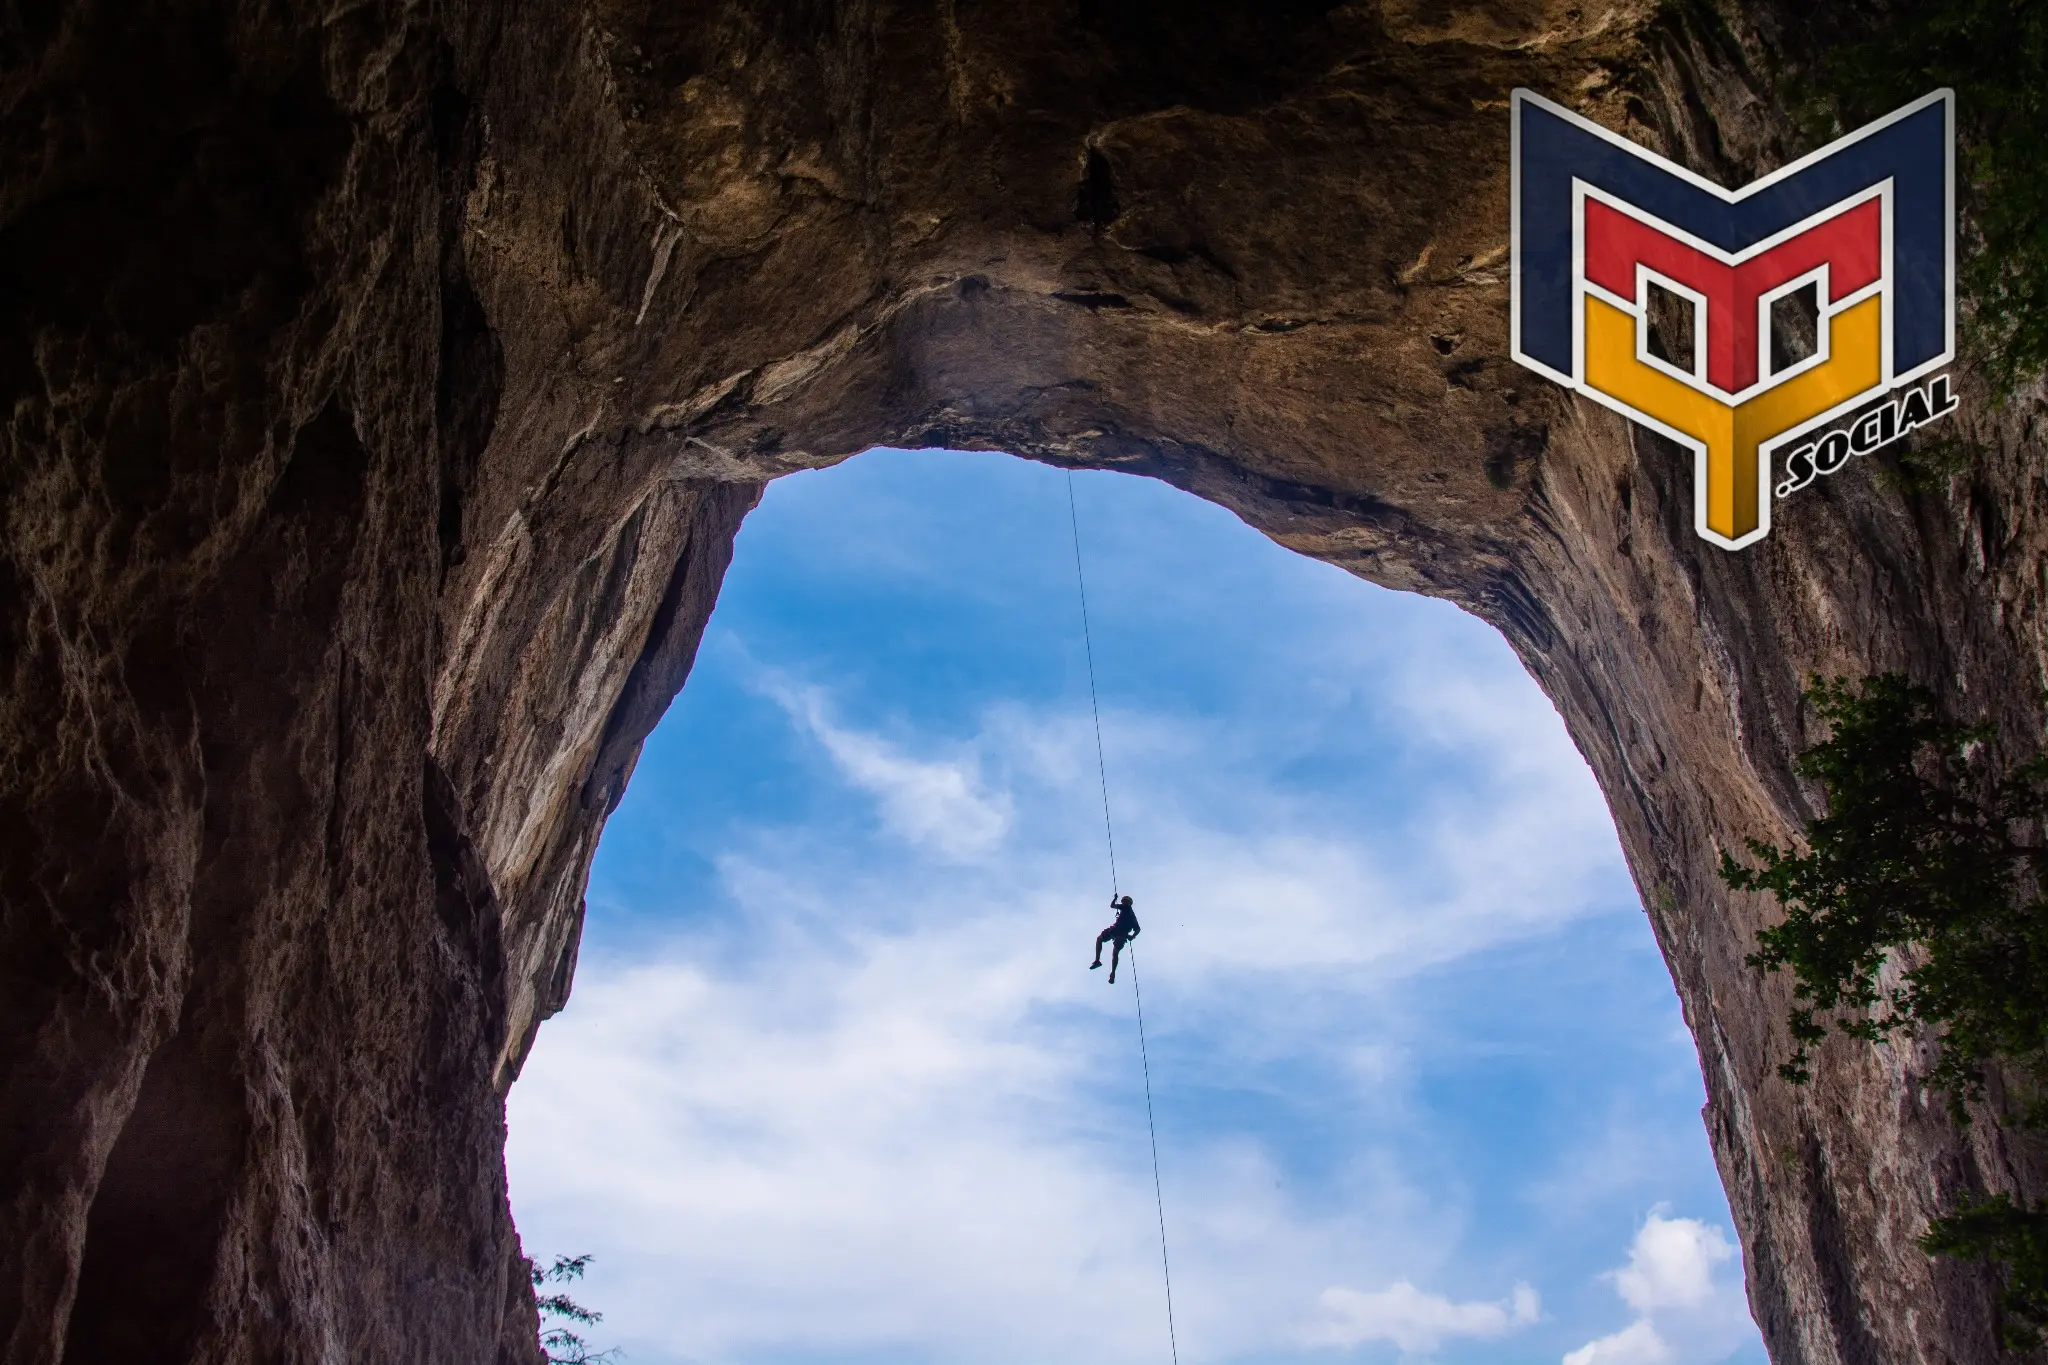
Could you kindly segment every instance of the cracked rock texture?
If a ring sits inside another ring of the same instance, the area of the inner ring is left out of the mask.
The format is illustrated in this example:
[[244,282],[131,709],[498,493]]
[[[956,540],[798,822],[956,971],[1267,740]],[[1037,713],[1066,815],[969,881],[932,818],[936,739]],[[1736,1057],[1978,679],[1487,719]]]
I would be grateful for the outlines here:
[[1731,556],[1694,537],[1687,458],[1506,361],[1507,93],[1527,84],[1731,184],[1797,155],[1777,76],[1830,37],[1807,7],[1601,0],[407,0],[0,0],[0,1310],[3,1365],[536,1360],[532,1301],[504,1193],[502,1100],[539,1025],[569,993],[588,860],[646,734],[687,674],[739,523],[769,478],[885,443],[979,447],[1160,477],[1225,506],[1279,542],[1384,584],[1448,597],[1504,631],[1598,773],[1699,1046],[1710,1132],[1747,1253],[1752,1306],[1777,1361],[1837,1365],[1995,1359],[1987,1282],[1912,1246],[1930,1211],[1965,1190],[2042,1188],[2038,1167],[1989,1114],[1961,1134],[1922,1086],[1919,1052],[1831,1044],[1809,1089],[1779,1083],[1785,991],[1741,963],[1768,908],[1718,886],[1715,851],[1748,835],[1782,839],[1813,811],[1789,758],[1815,735],[1797,694],[1806,673],[1904,668],[2016,735],[2038,732],[2048,540],[2032,397],[1975,424],[1985,453],[1938,491],[1903,494],[1859,465],[1787,501],[1767,542]]

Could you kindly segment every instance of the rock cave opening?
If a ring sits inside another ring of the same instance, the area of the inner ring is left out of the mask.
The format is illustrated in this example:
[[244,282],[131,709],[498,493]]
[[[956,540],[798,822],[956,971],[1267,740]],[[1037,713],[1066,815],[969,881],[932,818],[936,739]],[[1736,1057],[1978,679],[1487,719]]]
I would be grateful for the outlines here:
[[[1930,1221],[1982,1195],[2041,1201],[2048,1149],[2009,1113],[1958,1124],[1931,1088],[1928,1049],[1835,1039],[1803,1087],[1783,1077],[1790,982],[1747,961],[1779,907],[1716,876],[1721,851],[1798,836],[1826,797],[1798,769],[1821,733],[1806,681],[1901,673],[2036,753],[2048,656],[2041,317],[2032,218],[1988,216],[1971,291],[2012,303],[1937,441],[1854,461],[1786,497],[1767,537],[1736,553],[1703,543],[1684,454],[1514,360],[1516,90],[1724,187],[1754,185],[1814,150],[1819,68],[1892,26],[1953,28],[1948,7],[1698,3],[803,3],[538,0],[343,6],[35,0],[0,19],[11,112],[0,290],[7,421],[0,541],[0,1362],[538,1362],[531,1274],[506,1201],[506,1094],[527,1247],[599,1254],[586,1295],[644,1361],[712,1340],[781,1360],[930,1359],[903,1301],[985,1359],[1006,1322],[1058,1359],[1101,1353],[1152,1291],[1122,1023],[1080,958],[1103,903],[1085,795],[1061,787],[1079,695],[1062,567],[1027,630],[971,571],[1002,547],[988,515],[961,523],[940,583],[973,609],[907,611],[892,691],[867,622],[818,606],[799,635],[861,646],[833,659],[715,632],[691,694],[641,762],[641,743],[685,679],[747,510],[897,459],[781,479],[874,446],[977,447],[1154,477],[1207,499],[1233,545],[1299,551],[1294,589],[1200,594],[1201,555],[1123,590],[1181,615],[1186,648],[1151,658],[1112,638],[1104,664],[1158,1034],[1170,1214],[1184,1239],[1191,1353],[1339,1351],[1614,1365],[1709,1340],[1738,1269],[1715,1191],[1661,1194],[1647,1170],[1704,1171],[1698,1100],[1762,1337],[1784,1365],[2000,1359],[2002,1269],[1923,1249]],[[725,958],[635,927],[602,868],[578,999],[513,1089],[539,1024],[567,999],[599,830],[623,854],[669,772],[792,804],[700,861],[665,849],[643,901],[788,883],[807,836],[840,876],[671,933],[724,938]],[[1578,785],[1514,826],[1426,785],[1536,780],[1443,719],[1496,717],[1394,627],[1452,603],[1502,633],[1474,635]],[[1953,84],[1966,167],[2000,144],[2034,184],[2040,25],[1883,98],[1869,116]],[[976,1101],[936,1151],[895,1140],[921,1077],[862,1073],[830,1027],[852,1007]],[[1470,891],[1505,864],[1557,900],[1547,924],[1346,995],[1327,982],[1426,957],[1431,933],[1531,901]],[[609,1018],[668,1062],[715,1051],[730,1086],[707,1100],[615,1048],[573,1049]],[[1544,833],[1575,810],[1603,829],[1589,913],[1529,868],[1590,846]],[[610,1180],[632,1206],[603,1243],[548,1209],[535,1170],[596,1216]],[[1787,301],[1766,369],[1791,373],[1820,343],[1804,301]],[[1318,581],[1381,613],[1372,629],[1303,622]],[[984,1159],[1050,1129],[1080,1174]],[[1436,1113],[1462,1105],[1513,1149],[1491,1164]],[[754,1310],[766,1234],[782,1236],[781,1317]],[[819,1108],[779,1118],[758,1097],[792,1067]],[[1246,698],[1267,742],[1233,750],[1217,708]],[[1609,1089],[1542,1088],[1541,1055],[1605,1076]],[[894,1186],[843,1158],[853,1139],[904,1158]],[[1030,655],[1039,694],[988,687],[993,662]],[[776,1207],[770,1159],[797,1162],[805,1203]],[[679,1165],[676,1118],[729,1144]],[[1631,1048],[1673,1089],[1615,1087]],[[1436,888],[1384,873],[1448,848]],[[1027,543],[1059,565],[1058,501]],[[1422,1124],[1419,1154],[1374,1136],[1395,1118]],[[1997,107],[2033,111],[2003,132],[1969,125]],[[2040,7],[1977,6],[2012,33]],[[1205,1133],[1189,1096],[1243,1120]],[[1421,928],[1368,952],[1399,910]],[[678,1204],[676,1174],[726,1217]],[[1378,597],[1338,572],[1436,599]],[[846,572],[901,562],[887,541]]]
[[[747,520],[689,681],[651,737],[598,847],[572,1001],[542,1029],[508,1104],[512,1205],[529,1255],[595,1254],[578,1298],[607,1316],[588,1336],[639,1361],[1146,1360],[1166,1347],[1131,997],[1086,964],[1108,889],[1063,472],[996,453],[882,450],[775,481]],[[1286,1361],[1433,1352],[1442,1360],[1601,1360],[1661,1342],[1677,1362],[1762,1361],[1728,1208],[1702,1126],[1699,1062],[1598,789],[1553,708],[1494,629],[1445,602],[1377,587],[1277,545],[1221,508],[1150,479],[1084,471],[1077,478],[1123,887],[1137,896],[1181,1349],[1192,1359]]]

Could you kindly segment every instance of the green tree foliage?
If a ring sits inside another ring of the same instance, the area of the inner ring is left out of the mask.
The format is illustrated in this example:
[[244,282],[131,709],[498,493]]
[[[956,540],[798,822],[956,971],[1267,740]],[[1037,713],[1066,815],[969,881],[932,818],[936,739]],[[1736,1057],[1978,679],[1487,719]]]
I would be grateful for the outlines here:
[[[1870,1040],[1922,1025],[1941,1035],[1943,1047],[1933,1079],[1958,1105],[1981,1093],[1983,1064],[1997,1056],[2048,1075],[2048,917],[2031,889],[2048,866],[2048,850],[2021,835],[2048,807],[2048,766],[2038,759],[2001,778],[1986,778],[1970,760],[1991,737],[1984,728],[1959,725],[1940,716],[1931,693],[1889,674],[1854,689],[1844,680],[1816,681],[1806,695],[1832,736],[1800,757],[1795,770],[1823,787],[1829,814],[1807,825],[1804,854],[1750,840],[1757,867],[1746,867],[1724,852],[1720,874],[1731,887],[1772,893],[1787,909],[1785,922],[1763,931],[1750,965],[1794,974],[1793,1057],[1780,1070],[1788,1080],[1805,1081],[1811,1046],[1825,1036],[1824,1015],[1842,1032]],[[1897,949],[1919,944],[1916,960],[1885,985],[1882,970]]]
[[[1931,692],[1893,674],[1851,683],[1815,679],[1806,695],[1831,736],[1799,757],[1797,773],[1821,785],[1828,813],[1805,826],[1804,852],[1749,840],[1750,867],[1723,852],[1720,876],[1733,888],[1771,893],[1786,911],[1784,921],[1761,932],[1750,966],[1793,972],[1792,1057],[1778,1070],[1794,1084],[1810,1080],[1812,1050],[1829,1029],[1872,1042],[1903,1032],[1936,1040],[1940,1050],[1929,1082],[1946,1092],[1956,1118],[1967,1123],[1966,1101],[1983,1096],[1987,1069],[1995,1065],[2025,1093],[2018,1120],[2024,1127],[2048,1127],[2048,913],[2048,850],[2039,837],[2048,802],[2048,760],[2036,759],[2002,773],[1989,770],[1990,730],[1946,719]],[[2048,1208],[1997,1196],[1935,1219],[1921,1245],[1930,1253],[1988,1261],[2006,1270],[2004,1335],[2014,1348],[2037,1347],[2048,1324]]]
[[2041,1348],[2048,1325],[2048,1203],[2017,1202],[2002,1194],[1968,1205],[1954,1214],[1934,1220],[1919,1246],[1930,1255],[1943,1254],[2004,1267],[2008,1279],[2001,1303],[2007,1315],[2001,1333],[2008,1347],[2023,1351]]
[[550,1267],[544,1269],[534,1262],[530,1273],[543,1323],[540,1343],[550,1365],[591,1365],[612,1360],[620,1354],[616,1349],[592,1352],[586,1341],[575,1329],[593,1326],[602,1321],[602,1314],[584,1307],[558,1287],[548,1294],[538,1292],[550,1285],[560,1286],[581,1278],[593,1256],[585,1254],[577,1257],[558,1256]]
[[1939,87],[1955,88],[1960,134],[1959,187],[1973,239],[1967,242],[1959,280],[1973,306],[1966,339],[1997,393],[2005,394],[2048,368],[2048,163],[2041,151],[2048,143],[2048,6],[2037,0],[1891,0],[1871,37],[1834,48],[1821,64],[1818,83],[1837,132],[1851,128]]

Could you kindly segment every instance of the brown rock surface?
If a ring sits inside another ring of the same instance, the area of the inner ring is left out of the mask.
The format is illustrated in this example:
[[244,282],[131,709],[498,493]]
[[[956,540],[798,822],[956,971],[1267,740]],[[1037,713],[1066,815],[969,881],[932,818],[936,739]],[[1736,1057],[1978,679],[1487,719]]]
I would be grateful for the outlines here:
[[504,1196],[502,1098],[541,1020],[567,998],[589,856],[647,732],[685,677],[742,517],[767,479],[883,443],[984,447],[1159,476],[1226,506],[1280,542],[1386,584],[1446,596],[1500,627],[1556,703],[1604,787],[1701,1052],[1711,1134],[1747,1253],[1752,1304],[1778,1362],[1968,1362],[1993,1359],[1985,1282],[1912,1247],[1927,1214],[1956,1190],[2040,1185],[1990,1120],[1960,1136],[1918,1082],[1925,1056],[1832,1045],[1810,1090],[1777,1082],[1784,991],[1741,965],[1765,908],[1719,888],[1714,851],[1746,834],[1780,838],[1811,810],[1788,759],[1811,735],[1797,693],[1805,673],[1907,668],[2018,735],[2038,725],[2048,544],[2031,401],[1981,426],[1991,452],[1939,494],[1903,495],[1856,467],[1789,501],[1767,543],[1731,556],[1693,537],[1686,459],[1505,360],[1507,92],[1529,84],[1733,183],[1787,158],[1783,100],[1766,77],[1813,39],[1772,12],[1614,0],[1024,0],[442,0],[8,0],[0,6],[0,817],[0,1361],[8,1365],[293,1361],[533,1361],[531,1300]]

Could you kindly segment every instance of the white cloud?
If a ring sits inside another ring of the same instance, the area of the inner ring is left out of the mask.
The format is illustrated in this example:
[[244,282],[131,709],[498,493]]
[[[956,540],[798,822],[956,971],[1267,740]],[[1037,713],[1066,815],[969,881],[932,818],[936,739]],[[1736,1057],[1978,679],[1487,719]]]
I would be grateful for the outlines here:
[[[1662,1207],[1652,1210],[1632,1240],[1627,1264],[1606,1275],[1626,1304],[1639,1316],[1625,1328],[1590,1342],[1564,1356],[1562,1365],[1703,1365],[1724,1359],[1754,1337],[1740,1282],[1736,1251],[1722,1229],[1692,1218],[1669,1218]],[[1725,1266],[1738,1272],[1731,1276],[1720,1273]]]
[[954,862],[967,861],[986,854],[999,844],[1010,828],[1011,812],[1007,796],[987,791],[976,756],[970,751],[942,761],[913,758],[880,737],[836,723],[822,689],[770,679],[764,688],[824,749],[844,778],[876,799],[885,824],[900,837]]
[[1447,1340],[1457,1338],[1497,1339],[1536,1322],[1540,1315],[1539,1297],[1529,1285],[1517,1283],[1506,1301],[1455,1302],[1442,1295],[1425,1293],[1403,1278],[1385,1290],[1369,1293],[1339,1286],[1326,1289],[1319,1298],[1329,1317],[1304,1334],[1308,1344],[1349,1348],[1368,1341],[1389,1341],[1405,1352],[1431,1353]]
[[1603,1337],[1567,1354],[1563,1359],[1563,1365],[1669,1365],[1673,1358],[1671,1349],[1648,1319],[1640,1319],[1618,1332]]
[[1628,1304],[1644,1315],[1668,1308],[1697,1308],[1710,1302],[1716,1291],[1714,1276],[1716,1267],[1730,1260],[1735,1254],[1722,1229],[1688,1218],[1672,1219],[1653,1209],[1631,1245],[1629,1264],[1613,1273],[1617,1290]]

